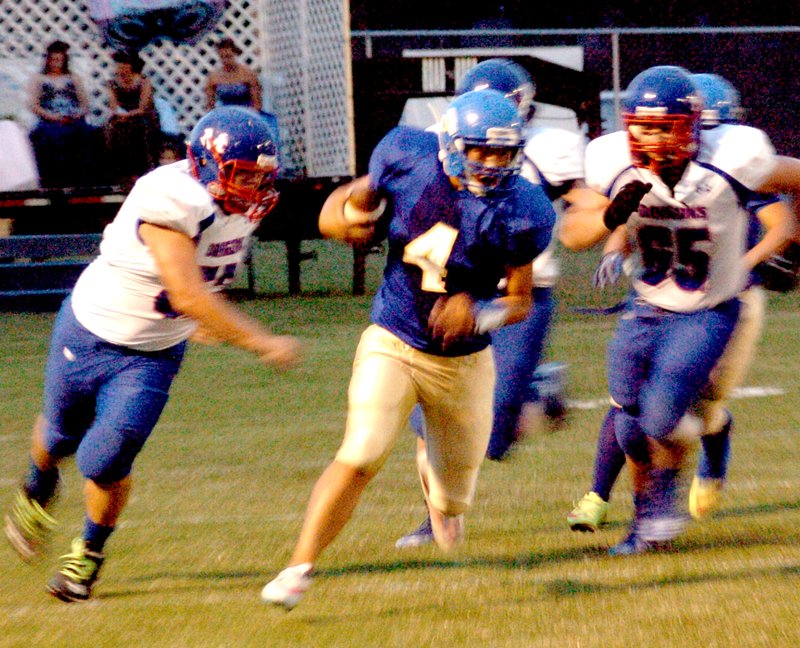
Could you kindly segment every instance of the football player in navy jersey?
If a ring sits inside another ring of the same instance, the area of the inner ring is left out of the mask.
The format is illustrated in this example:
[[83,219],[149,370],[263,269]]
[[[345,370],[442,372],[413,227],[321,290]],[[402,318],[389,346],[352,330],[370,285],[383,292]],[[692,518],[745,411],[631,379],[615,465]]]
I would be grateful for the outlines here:
[[[556,423],[565,413],[561,397],[550,399],[537,392],[537,377],[556,382],[563,392],[563,375],[552,365],[544,366],[537,370],[551,324],[555,306],[553,290],[560,271],[558,261],[555,257],[555,236],[547,249],[535,259],[532,267],[534,288],[532,297],[534,305],[526,319],[518,324],[500,329],[491,336],[497,372],[494,425],[487,454],[488,459],[500,460],[506,457],[519,437],[523,405],[527,402],[539,403],[544,413]],[[466,72],[456,88],[457,95],[471,90],[490,89],[499,90],[516,103],[523,122],[526,141],[521,176],[528,181],[541,186],[559,214],[563,197],[568,201],[582,187],[584,139],[581,134],[558,128],[533,125],[535,85],[527,71],[520,65],[508,59],[496,58],[482,61]]]
[[188,159],[161,167],[140,178],[103,234],[99,256],[82,273],[71,295],[65,300],[55,321],[45,375],[44,405],[34,427],[30,469],[5,520],[6,537],[24,560],[33,559],[42,551],[56,522],[51,513],[59,482],[59,462],[72,454],[85,480],[85,525],[47,588],[52,595],[67,602],[88,600],[103,562],[105,542],[113,532],[131,491],[133,463],[162,414],[172,382],[181,365],[188,337],[198,333],[206,340],[225,342],[254,353],[263,364],[289,368],[297,361],[299,346],[293,337],[276,335],[226,302],[217,292],[231,282],[246,256],[249,236],[276,202],[277,135],[271,123],[254,110],[238,107],[215,108],[198,121],[189,138]]
[[[702,428],[700,461],[689,494],[689,513],[696,520],[704,519],[718,506],[727,471],[733,418],[726,406],[726,401],[733,389],[742,383],[755,354],[755,348],[763,327],[765,299],[761,286],[764,264],[753,261],[755,268],[748,286],[738,296],[741,306],[739,319],[723,355],[712,372],[709,383],[679,425],[690,435]],[[581,499],[567,517],[570,528],[577,531],[596,531],[605,521],[611,490],[625,462],[624,453],[617,443],[613,427],[613,416],[608,413],[601,428],[597,445],[592,487]],[[727,80],[715,74],[706,73],[690,75],[702,98],[701,129],[708,130],[723,124],[740,124],[744,114],[739,94]],[[781,236],[781,225],[789,221],[788,206],[774,194],[753,194],[748,198],[747,209],[752,215],[747,255],[760,257],[757,246],[762,227]],[[616,282],[621,274],[625,249],[625,230],[620,228],[606,240],[603,256],[594,279],[594,285],[600,289]],[[785,284],[787,268],[778,265],[773,271],[781,274],[766,285],[774,290],[774,283]]]
[[[344,440],[336,456],[315,485],[306,512],[305,520],[288,567],[262,589],[262,600],[289,609],[295,606],[310,584],[313,565],[349,519],[365,487],[386,460],[417,402],[421,405],[427,422],[425,456],[417,459],[436,543],[444,550],[452,549],[463,537],[463,515],[472,503],[478,473],[491,433],[494,372],[488,332],[525,318],[531,303],[531,262],[549,243],[555,214],[543,190],[519,178],[524,137],[516,106],[496,90],[469,92],[454,100],[443,117],[440,134],[398,126],[377,145],[370,159],[369,174],[333,191],[319,215],[323,235],[351,243],[367,243],[384,231],[388,239],[388,254],[382,282],[373,301],[371,324],[362,335],[355,357],[349,392],[349,408]],[[506,277],[507,291],[497,297],[497,284]]]
[[[687,520],[676,507],[677,479],[686,444],[674,434],[682,417],[701,394],[730,339],[740,311],[739,293],[746,287],[752,268],[782,248],[794,234],[797,218],[788,210],[756,246],[747,251],[750,216],[746,206],[755,192],[799,192],[800,188],[800,161],[777,156],[763,132],[741,125],[724,125],[700,132],[702,101],[687,71],[673,66],[656,66],[639,74],[629,86],[623,116],[626,129],[594,140],[586,149],[586,181],[596,193],[591,202],[576,207],[563,223],[571,248],[596,242],[622,227],[629,250],[634,295],[608,348],[608,380],[613,406],[603,424],[611,426],[631,468],[634,491],[635,518],[628,537],[609,551],[616,556],[656,549],[682,532]],[[597,223],[597,213],[602,213],[602,226]]]
[[[493,429],[487,450],[487,458],[500,461],[506,458],[524,433],[523,411],[527,404],[535,405],[554,425],[559,425],[565,414],[563,365],[556,363],[539,364],[550,328],[555,307],[554,288],[560,272],[558,260],[555,256],[555,232],[558,228],[557,220],[551,245],[533,261],[533,305],[528,315],[522,322],[492,332],[492,346],[496,370]],[[568,202],[576,192],[582,191],[584,136],[564,129],[529,125],[534,111],[535,84],[523,66],[508,59],[494,58],[482,61],[468,70],[457,85],[457,95],[474,90],[493,89],[501,92],[516,104],[523,123],[526,140],[521,176],[534,184],[541,186],[559,214],[563,197]],[[430,519],[426,518],[416,529],[398,539],[395,544],[399,548],[415,547],[434,542]],[[424,418],[416,407],[411,418],[411,426],[418,438],[418,446],[424,445]],[[424,448],[418,447],[419,455],[424,457]]]

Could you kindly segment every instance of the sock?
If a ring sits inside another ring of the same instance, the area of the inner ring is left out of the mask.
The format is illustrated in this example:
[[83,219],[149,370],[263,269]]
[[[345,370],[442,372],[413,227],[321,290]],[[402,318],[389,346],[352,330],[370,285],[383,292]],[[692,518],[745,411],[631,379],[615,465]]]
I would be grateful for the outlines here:
[[650,482],[638,499],[637,510],[637,517],[646,518],[656,518],[671,517],[676,515],[677,490],[679,470],[671,468],[650,468]]
[[94,522],[87,516],[85,519],[83,538],[86,544],[87,550],[98,553],[103,553],[103,549],[106,542],[109,537],[114,531],[116,527],[100,525]]
[[620,447],[616,437],[614,422],[616,409],[612,407],[607,413],[603,421],[598,437],[595,461],[592,491],[608,502],[614,484],[626,461],[624,453]]
[[730,449],[730,435],[732,424],[732,419],[729,415],[726,423],[718,433],[701,436],[701,450],[697,472],[698,477],[709,479],[722,479],[726,478]]
[[24,487],[29,497],[39,503],[42,507],[46,507],[55,494],[59,479],[59,472],[58,468],[54,467],[47,470],[41,470],[31,459],[29,470]]

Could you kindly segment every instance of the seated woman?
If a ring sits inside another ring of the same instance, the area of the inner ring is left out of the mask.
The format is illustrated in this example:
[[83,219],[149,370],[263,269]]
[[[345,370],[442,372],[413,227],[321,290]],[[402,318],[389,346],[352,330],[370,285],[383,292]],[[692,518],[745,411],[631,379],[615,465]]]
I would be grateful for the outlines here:
[[109,103],[112,114],[106,126],[106,144],[108,148],[110,181],[122,184],[131,184],[140,176],[157,166],[161,144],[159,120],[154,101],[152,83],[143,73],[144,63],[138,55],[115,52],[112,57],[116,64],[113,78],[108,81]]
[[96,131],[86,123],[85,117],[88,111],[87,97],[80,81],[70,70],[69,57],[69,45],[62,41],[54,41],[47,48],[42,72],[34,77],[29,88],[29,108],[38,117],[38,122],[29,135],[34,151],[42,187],[57,187],[80,186],[91,184],[94,170],[91,163],[96,157]]
[[262,92],[261,85],[255,72],[237,61],[237,56],[241,55],[242,51],[230,38],[224,38],[219,41],[216,47],[221,65],[209,74],[206,85],[207,108],[211,109],[223,105],[239,105],[252,107],[258,110],[262,110]]

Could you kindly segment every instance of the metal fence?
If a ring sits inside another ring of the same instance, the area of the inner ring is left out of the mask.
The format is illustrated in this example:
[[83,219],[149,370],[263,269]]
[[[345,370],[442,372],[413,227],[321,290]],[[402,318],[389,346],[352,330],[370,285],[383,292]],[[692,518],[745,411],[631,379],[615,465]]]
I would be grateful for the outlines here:
[[664,64],[680,65],[694,72],[715,72],[725,77],[739,89],[748,114],[747,122],[768,132],[780,154],[800,156],[800,143],[796,135],[800,128],[800,85],[796,71],[800,47],[800,26],[735,27],[698,27],[687,28],[510,29],[462,30],[389,30],[352,32],[354,59],[391,59],[403,57],[409,50],[486,50],[509,51],[551,46],[577,46],[583,48],[586,82],[609,91],[612,103],[611,121],[619,125],[619,94],[636,74],[647,67]]

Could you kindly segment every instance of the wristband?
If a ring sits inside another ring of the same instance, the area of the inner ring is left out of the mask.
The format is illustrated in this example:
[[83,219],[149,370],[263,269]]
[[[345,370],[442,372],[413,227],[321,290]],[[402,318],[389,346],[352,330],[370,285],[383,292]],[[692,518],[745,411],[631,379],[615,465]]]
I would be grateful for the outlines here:
[[377,208],[369,212],[364,211],[356,207],[351,204],[348,196],[344,203],[343,212],[344,219],[348,224],[357,225],[364,225],[376,222],[383,214],[387,205],[387,199],[382,197]]
[[510,312],[508,307],[500,304],[493,298],[488,300],[476,300],[473,306],[473,312],[475,323],[474,330],[476,334],[483,334],[501,327],[507,322]]

